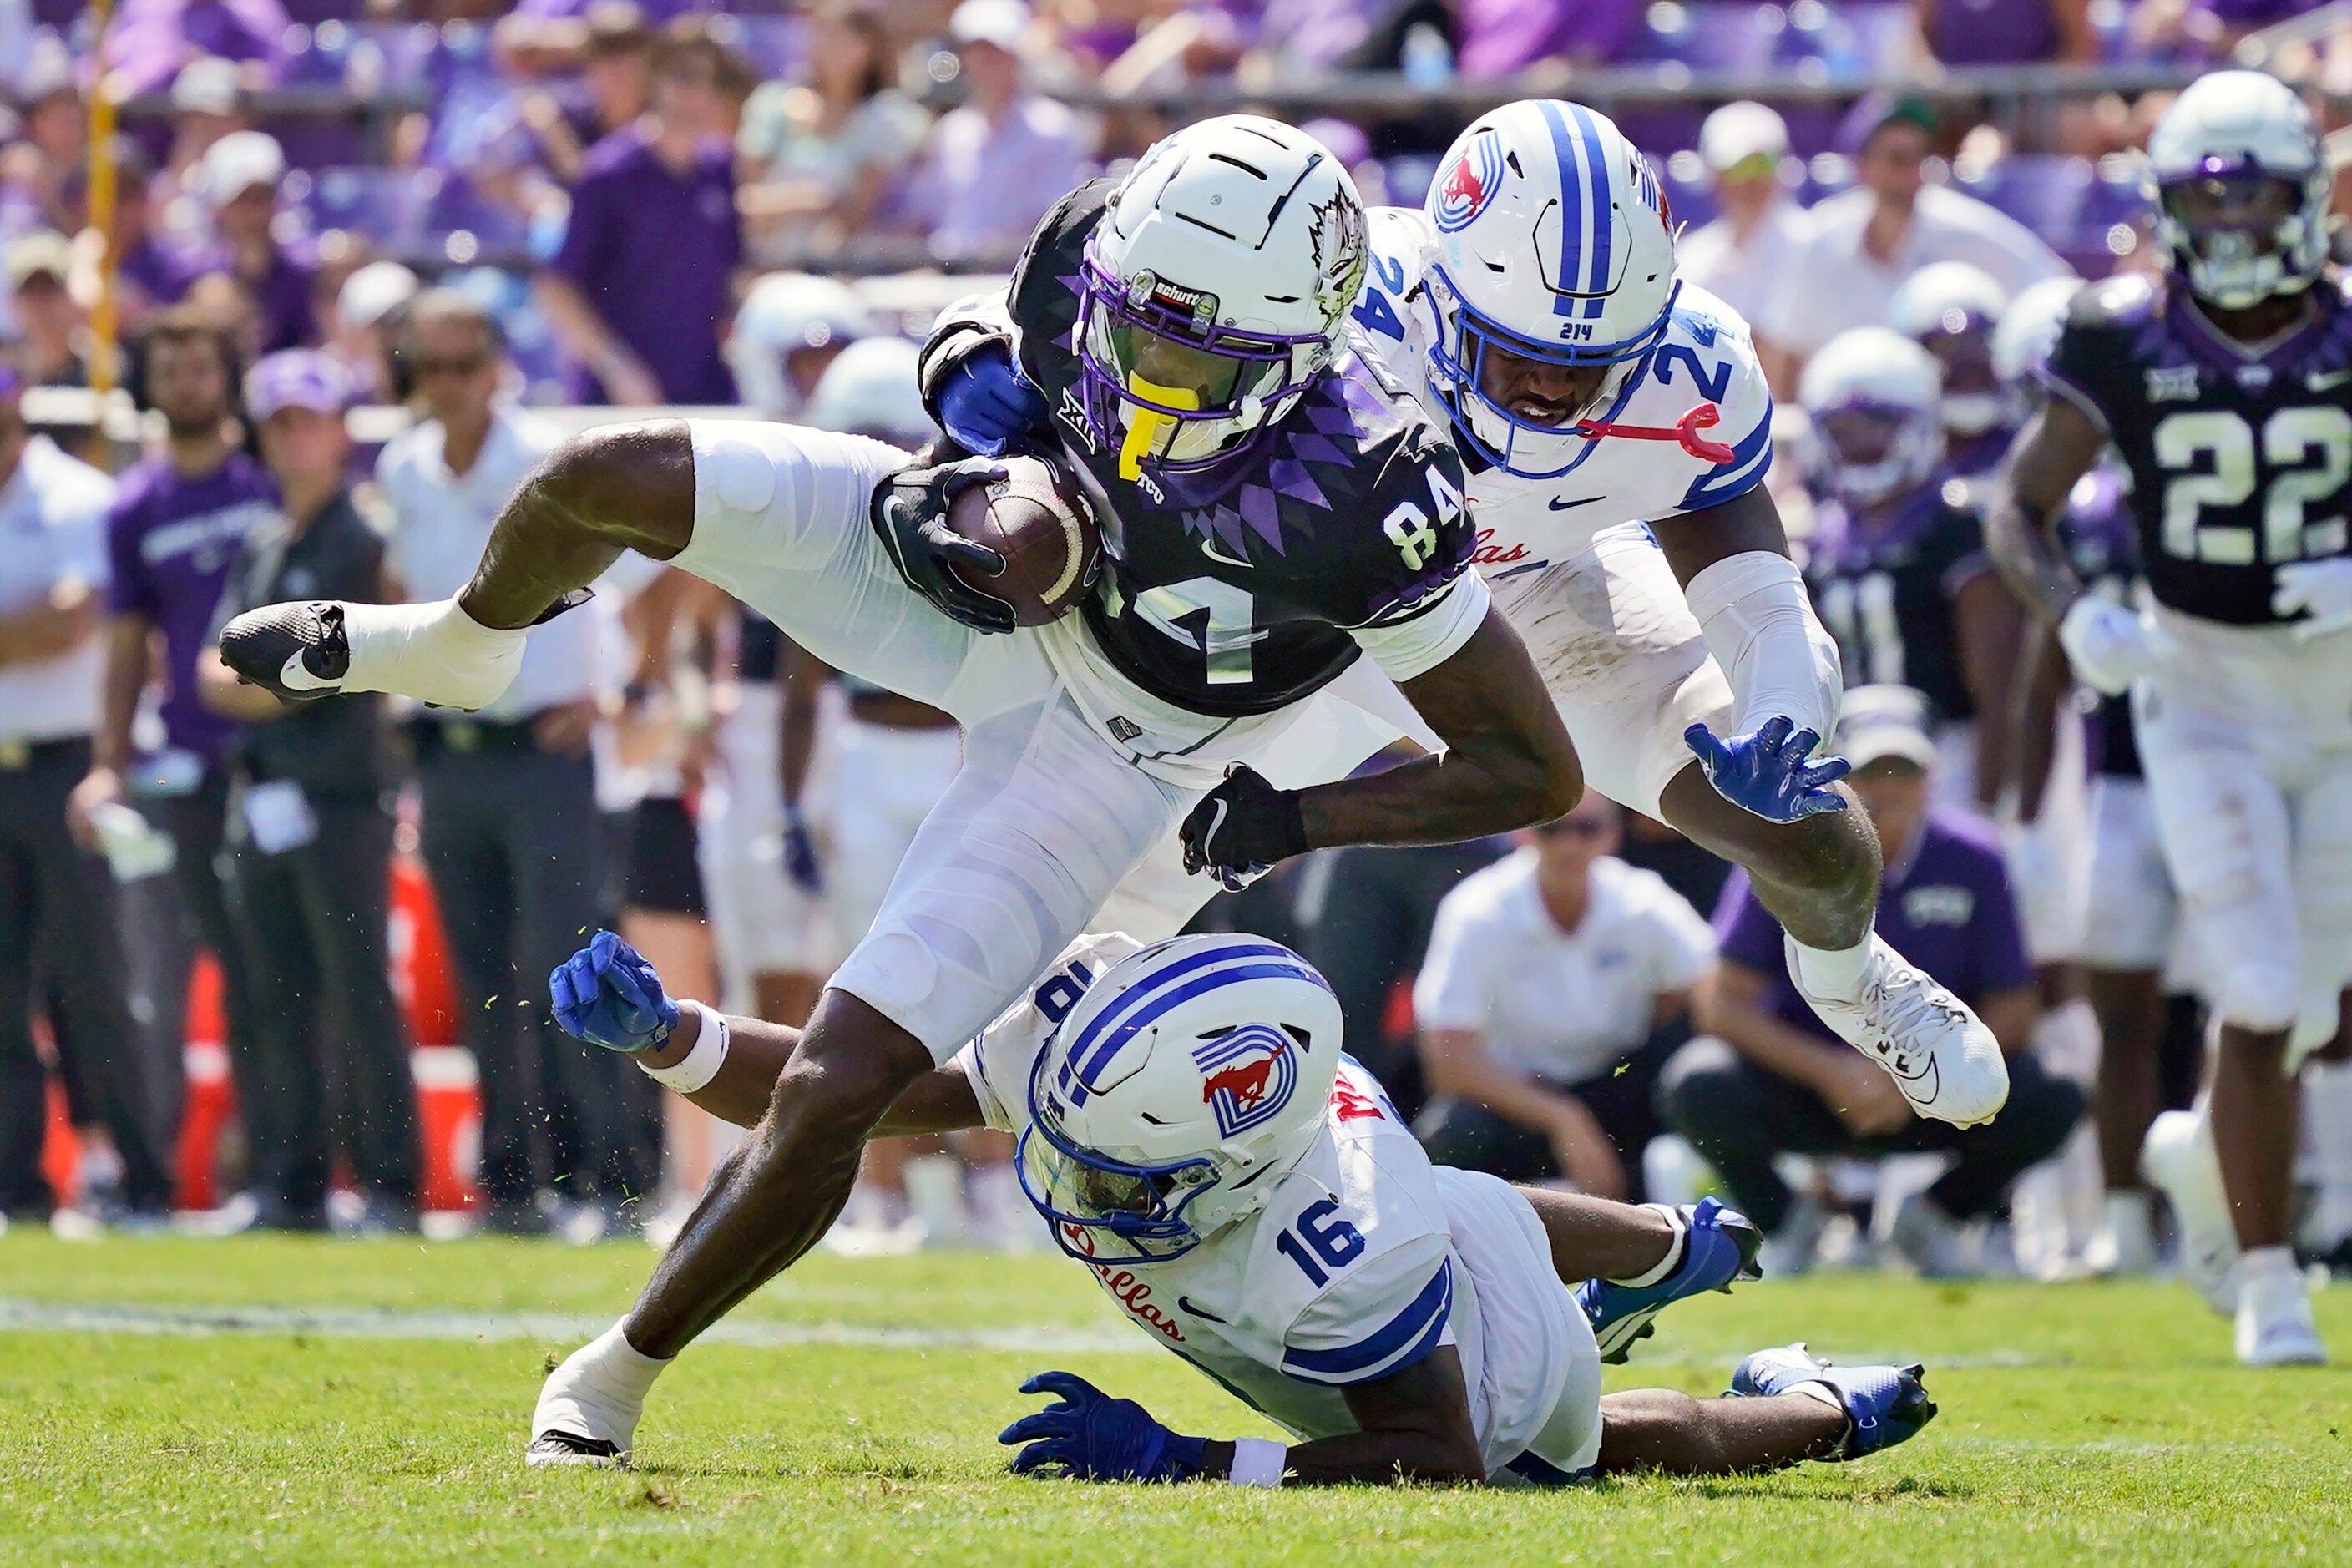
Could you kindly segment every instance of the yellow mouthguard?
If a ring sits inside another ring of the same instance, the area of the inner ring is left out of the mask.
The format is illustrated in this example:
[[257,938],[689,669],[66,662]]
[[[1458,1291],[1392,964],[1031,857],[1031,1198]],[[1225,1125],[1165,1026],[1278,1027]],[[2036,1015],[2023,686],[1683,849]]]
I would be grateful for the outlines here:
[[[1123,479],[1133,480],[1140,478],[1140,459],[1151,446],[1162,427],[1178,424],[1172,416],[1150,408],[1133,407],[1130,425],[1119,456],[1118,473]],[[1127,381],[1128,390],[1143,398],[1181,409],[1196,410],[1201,406],[1200,394],[1192,389],[1163,386],[1131,373]]]

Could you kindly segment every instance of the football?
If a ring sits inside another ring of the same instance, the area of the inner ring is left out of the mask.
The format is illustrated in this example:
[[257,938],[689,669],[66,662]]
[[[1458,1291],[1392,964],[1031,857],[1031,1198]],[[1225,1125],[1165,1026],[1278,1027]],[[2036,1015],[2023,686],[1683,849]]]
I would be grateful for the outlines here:
[[1032,456],[1004,458],[1006,477],[965,489],[950,502],[946,521],[958,535],[999,552],[1005,563],[1002,575],[988,576],[958,569],[958,575],[975,589],[1012,603],[1019,626],[1046,625],[1067,612],[1091,586],[1100,564],[1100,533],[1090,506],[1075,480],[1059,466]]

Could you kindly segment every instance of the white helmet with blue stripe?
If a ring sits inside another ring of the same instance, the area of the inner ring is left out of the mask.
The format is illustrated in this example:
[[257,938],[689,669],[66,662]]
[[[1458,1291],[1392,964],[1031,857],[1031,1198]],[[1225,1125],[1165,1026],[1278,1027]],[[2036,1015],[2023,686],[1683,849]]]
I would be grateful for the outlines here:
[[[1509,473],[1549,479],[1578,466],[1646,374],[1649,357],[1666,331],[1678,291],[1669,205],[1654,170],[1607,117],[1576,103],[1541,99],[1506,105],[1473,122],[1442,160],[1424,205],[1436,242],[1427,283],[1440,328],[1431,352],[1433,381],[1451,407],[1457,433],[1471,451]],[[1547,395],[1538,369],[1533,393],[1514,398],[1506,384],[1532,371],[1528,362],[1556,373]]]
[[1059,1025],[1033,1068],[1016,1167],[1024,1191],[1065,1252],[1087,1261],[1157,1261],[1177,1257],[1255,1209],[1275,1184],[1271,1178],[1306,1155],[1321,1130],[1341,1050],[1342,1015],[1328,984],[1308,962],[1284,946],[1249,935],[1184,936],[1144,949],[1106,970]]

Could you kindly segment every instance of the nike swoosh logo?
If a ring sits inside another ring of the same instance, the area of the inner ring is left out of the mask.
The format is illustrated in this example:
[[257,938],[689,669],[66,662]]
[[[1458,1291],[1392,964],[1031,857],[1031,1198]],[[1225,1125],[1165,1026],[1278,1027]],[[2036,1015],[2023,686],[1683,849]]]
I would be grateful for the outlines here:
[[1237,568],[1246,570],[1252,568],[1252,563],[1245,559],[1236,558],[1219,552],[1213,539],[1202,539],[1201,546],[1203,553],[1211,560]]
[[1594,503],[1605,498],[1600,496],[1574,500],[1554,497],[1549,502],[1549,510],[1562,511]]
[[1227,1320],[1199,1307],[1181,1293],[1177,1299],[1177,1304],[1181,1310],[1192,1314],[1220,1324],[1227,1323]]
[[1219,830],[1229,811],[1229,803],[1222,798],[1213,802],[1213,814],[1206,828],[1201,836],[1200,844],[1203,852],[1213,853],[1216,837]]
[[2307,389],[2314,392],[2328,390],[2352,380],[2352,370],[2323,374],[2313,374],[2306,378]]

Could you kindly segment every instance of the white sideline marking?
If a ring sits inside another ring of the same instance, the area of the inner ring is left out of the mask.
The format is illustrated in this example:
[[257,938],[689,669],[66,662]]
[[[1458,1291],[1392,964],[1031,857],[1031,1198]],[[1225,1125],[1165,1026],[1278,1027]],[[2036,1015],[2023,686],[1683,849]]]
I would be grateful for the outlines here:
[[[322,1338],[454,1341],[585,1342],[611,1327],[611,1318],[565,1314],[268,1306],[158,1307],[0,1299],[0,1331],[127,1333],[178,1337],[226,1335],[305,1335]],[[906,1350],[967,1349],[1037,1353],[1142,1353],[1153,1348],[1140,1334],[1119,1330],[1054,1329],[1037,1326],[947,1329],[740,1320],[720,1321],[701,1336],[704,1341],[772,1349],[817,1345]]]
[[[577,1314],[295,1307],[268,1305],[172,1307],[41,1301],[0,1298],[0,1332],[109,1332],[174,1337],[302,1335],[332,1339],[585,1342],[611,1327],[611,1319]],[[761,1348],[825,1346],[919,1351],[960,1349],[1041,1354],[1151,1352],[1158,1341],[1117,1326],[1095,1330],[1023,1325],[951,1329],[727,1319],[709,1329],[701,1341]],[[1939,1370],[2014,1370],[2065,1364],[2061,1361],[2015,1351],[1928,1357],[1928,1376]],[[1696,1348],[1635,1353],[1632,1366],[1722,1368],[1736,1363],[1744,1351]],[[1840,1364],[1874,1364],[1911,1359],[1882,1352],[1827,1352]]]

